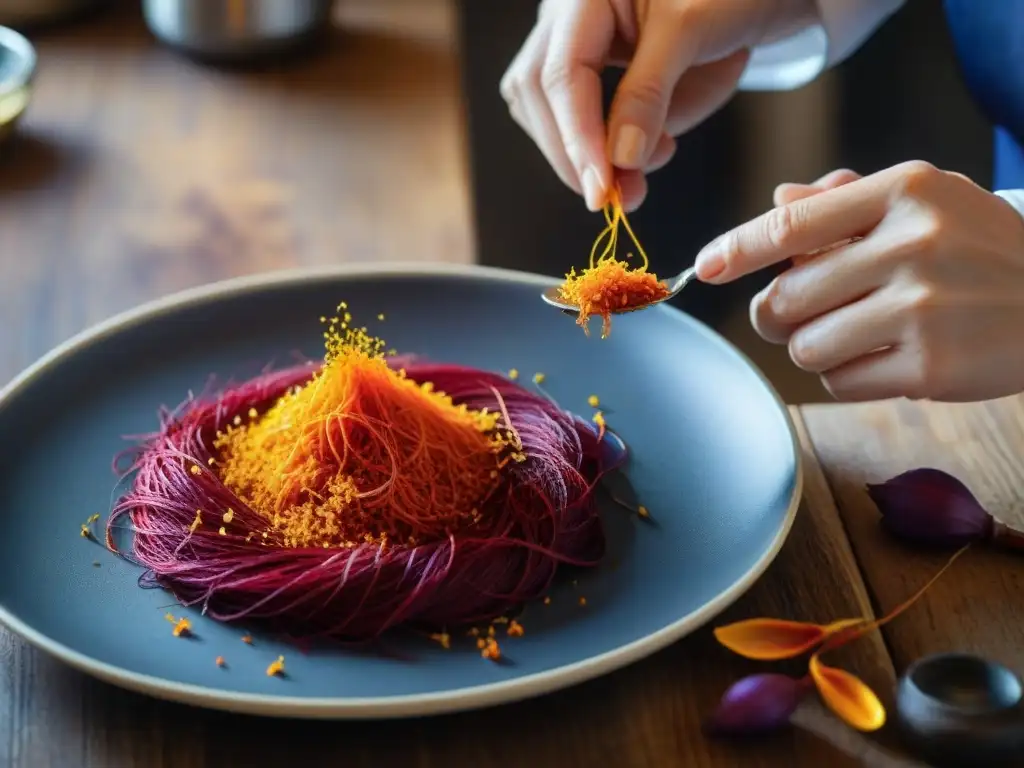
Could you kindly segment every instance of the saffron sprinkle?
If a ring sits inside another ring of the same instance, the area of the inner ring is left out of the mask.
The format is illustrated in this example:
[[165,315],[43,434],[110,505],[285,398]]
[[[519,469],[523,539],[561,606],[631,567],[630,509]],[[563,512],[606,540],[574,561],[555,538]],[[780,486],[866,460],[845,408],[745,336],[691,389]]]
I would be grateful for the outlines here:
[[[578,274],[572,268],[559,290],[559,299],[578,309],[577,322],[589,336],[589,319],[596,314],[602,318],[602,339],[610,335],[612,314],[639,310],[668,297],[670,293],[666,284],[653,273],[648,271],[649,260],[634,232],[622,207],[620,193],[617,187],[612,192],[604,210],[606,225],[593,244],[588,267]],[[619,260],[616,255],[620,225],[625,228],[643,263],[638,268],[632,268],[625,262]]]
[[278,658],[269,665],[266,671],[266,675],[269,677],[279,676],[283,676],[285,671],[285,661],[284,656],[278,656]]
[[[107,546],[118,553],[112,532],[128,517],[134,533],[131,548],[119,554],[147,568],[142,585],[166,588],[183,606],[201,606],[204,614],[218,621],[255,623],[293,638],[365,643],[400,625],[425,631],[443,645],[449,628],[488,623],[547,593],[560,566],[593,567],[602,561],[607,543],[593,492],[602,475],[626,462],[626,448],[602,423],[590,423],[495,372],[384,354],[384,342],[353,326],[344,304],[335,318],[325,320],[325,360],[270,372],[209,397],[192,397],[176,410],[162,412],[159,430],[130,451],[131,484],[107,520]],[[501,658],[493,633],[480,649],[486,658]]]

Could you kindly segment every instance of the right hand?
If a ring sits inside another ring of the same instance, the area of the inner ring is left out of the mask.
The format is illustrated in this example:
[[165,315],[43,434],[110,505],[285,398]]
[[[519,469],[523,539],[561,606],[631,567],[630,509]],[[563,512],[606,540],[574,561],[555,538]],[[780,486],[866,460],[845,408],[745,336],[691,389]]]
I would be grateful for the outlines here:
[[[599,210],[615,180],[619,183],[626,209],[636,209],[646,194],[645,174],[665,165],[675,152],[675,138],[694,127],[724,105],[733,93],[748,60],[750,48],[793,24],[813,18],[814,0],[542,0],[537,23],[502,79],[501,91],[515,120],[533,139],[564,183],[585,198],[588,209]],[[604,122],[600,74],[606,65],[627,68],[613,101],[607,126]]]

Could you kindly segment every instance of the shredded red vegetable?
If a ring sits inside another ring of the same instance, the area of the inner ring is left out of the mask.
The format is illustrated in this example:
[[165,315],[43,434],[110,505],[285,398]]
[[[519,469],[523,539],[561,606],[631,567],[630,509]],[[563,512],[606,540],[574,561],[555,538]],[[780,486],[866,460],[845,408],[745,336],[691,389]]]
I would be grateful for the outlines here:
[[[593,494],[601,475],[625,463],[626,449],[615,436],[500,375],[467,367],[391,357],[384,363],[395,379],[438,393],[454,412],[498,414],[490,447],[495,468],[487,472],[480,497],[472,500],[472,488],[436,452],[445,448],[395,430],[393,424],[434,425],[425,415],[399,412],[420,407],[413,396],[390,400],[383,377],[365,389],[353,384],[328,416],[301,431],[280,476],[244,475],[239,455],[255,461],[254,446],[244,442],[259,434],[270,455],[281,448],[265,435],[267,424],[285,432],[295,426],[280,414],[281,404],[329,375],[331,355],[323,366],[306,364],[268,373],[208,397],[192,398],[174,412],[162,411],[160,429],[131,451],[124,477],[132,476],[130,490],[118,501],[107,523],[107,546],[148,569],[141,583],[169,589],[184,606],[200,606],[212,619],[262,625],[294,638],[366,642],[401,624],[433,632],[492,620],[546,594],[560,565],[596,566],[605,552],[605,537]],[[134,533],[130,551],[118,551],[113,533],[128,517]],[[330,500],[343,471],[347,489],[337,503]]]

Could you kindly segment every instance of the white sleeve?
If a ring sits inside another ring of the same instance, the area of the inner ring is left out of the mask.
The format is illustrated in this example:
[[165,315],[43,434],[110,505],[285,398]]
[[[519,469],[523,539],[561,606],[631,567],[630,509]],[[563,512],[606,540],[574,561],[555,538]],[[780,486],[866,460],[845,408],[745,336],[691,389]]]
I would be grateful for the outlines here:
[[1003,199],[1016,209],[1019,214],[1024,218],[1024,189],[1017,189],[1015,190],[1005,190],[997,191],[994,193]]
[[740,90],[790,90],[804,86],[816,78],[826,69],[844,60],[866,41],[877,28],[903,5],[904,0],[817,0],[819,22],[779,41],[758,46],[753,49],[750,61],[739,82]]

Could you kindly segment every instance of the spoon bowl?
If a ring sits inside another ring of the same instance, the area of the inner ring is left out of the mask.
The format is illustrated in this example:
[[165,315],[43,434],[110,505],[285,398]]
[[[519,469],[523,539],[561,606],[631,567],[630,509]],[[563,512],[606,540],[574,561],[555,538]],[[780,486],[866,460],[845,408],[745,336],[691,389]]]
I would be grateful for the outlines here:
[[[668,290],[668,294],[660,299],[639,306],[613,310],[611,314],[622,314],[637,311],[671,299],[680,293],[696,276],[696,267],[691,267],[678,275],[663,281]],[[561,310],[564,314],[577,315],[579,308],[562,300],[559,286],[553,286],[542,292],[541,297],[548,304]]]

